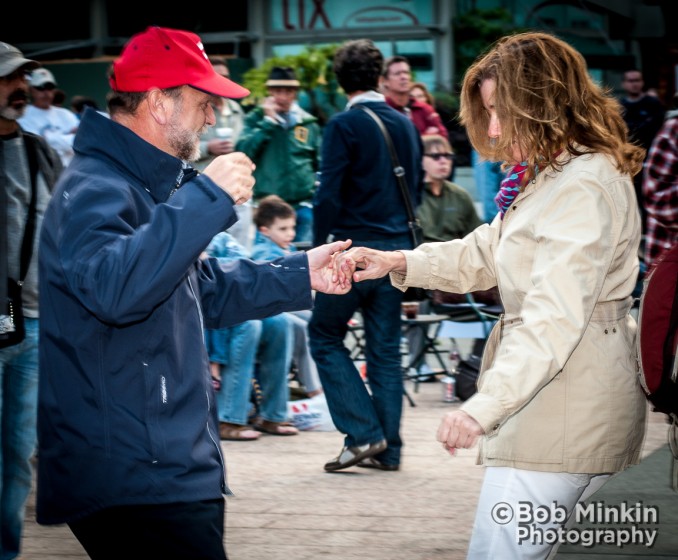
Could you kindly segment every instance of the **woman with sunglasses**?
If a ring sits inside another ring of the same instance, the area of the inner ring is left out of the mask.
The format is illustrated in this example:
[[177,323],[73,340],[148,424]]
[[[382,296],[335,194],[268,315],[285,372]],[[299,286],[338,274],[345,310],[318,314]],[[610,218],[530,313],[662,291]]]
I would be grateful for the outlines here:
[[422,225],[425,242],[446,241],[463,237],[482,223],[476,212],[473,200],[466,190],[460,186],[448,180],[452,172],[454,160],[454,155],[448,140],[440,135],[427,135],[422,137],[424,152],[422,164],[425,174],[425,189],[421,204],[417,209],[417,215]]
[[470,559],[552,558],[560,543],[568,541],[568,520],[576,521],[575,509],[616,473],[638,462],[645,429],[646,401],[638,381],[634,345],[636,323],[630,313],[639,264],[640,218],[632,178],[641,168],[645,150],[629,143],[619,102],[590,78],[583,56],[567,43],[547,33],[531,32],[504,37],[467,70],[461,91],[461,120],[475,149],[487,160],[507,162],[508,173],[498,195],[499,215],[461,240],[424,244],[412,251],[381,252],[360,247],[341,254],[336,265],[357,282],[389,275],[393,284],[402,289],[413,286],[457,292],[499,288],[505,312],[487,340],[476,394],[442,418],[436,438],[451,455],[480,443],[478,462],[486,467],[468,553]]

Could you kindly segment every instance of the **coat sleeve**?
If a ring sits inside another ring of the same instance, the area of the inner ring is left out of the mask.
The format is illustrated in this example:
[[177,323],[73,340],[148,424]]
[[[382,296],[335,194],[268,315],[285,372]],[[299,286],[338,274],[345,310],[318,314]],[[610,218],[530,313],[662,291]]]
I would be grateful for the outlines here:
[[403,291],[409,287],[420,287],[426,289],[437,289],[450,292],[459,293],[488,289],[497,285],[494,260],[494,252],[499,233],[499,223],[483,224],[463,238],[444,242],[426,243],[411,251],[403,251],[407,264],[407,273],[403,275],[398,273],[391,273],[390,277],[393,285]]
[[119,325],[145,318],[155,307],[168,298],[193,267],[199,256],[216,233],[225,229],[235,221],[232,199],[203,174],[184,184],[167,202],[150,205],[139,188],[102,176],[91,176],[87,182],[76,176],[72,188],[67,182],[63,186],[64,195],[51,202],[62,206],[58,212],[62,223],[49,229],[56,238],[41,241],[55,244],[58,249],[59,267],[79,302],[102,321]]
[[206,328],[220,328],[232,326],[248,320],[266,318],[283,312],[310,309],[313,304],[307,255],[302,251],[268,262],[256,262],[246,258],[242,258],[221,262],[216,259],[207,259],[199,263],[199,281],[204,323]]

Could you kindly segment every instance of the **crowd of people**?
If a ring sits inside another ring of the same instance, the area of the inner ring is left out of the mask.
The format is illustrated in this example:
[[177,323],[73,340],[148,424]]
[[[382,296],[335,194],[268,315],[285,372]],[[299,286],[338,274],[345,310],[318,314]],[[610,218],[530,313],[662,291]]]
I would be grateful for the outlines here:
[[[0,193],[0,384],[1,428],[0,558],[17,557],[36,453],[38,523],[66,523],[92,558],[124,557],[131,545],[150,556],[227,559],[223,544],[227,476],[220,440],[249,441],[300,434],[289,421],[290,379],[296,379],[305,398],[323,397],[342,440],[340,452],[323,465],[328,473],[356,466],[393,472],[401,469],[403,393],[401,306],[407,288],[463,293],[499,287],[506,315],[487,340],[477,394],[442,418],[436,437],[448,452],[477,445],[485,473],[468,558],[493,558],[507,551],[519,558],[511,525],[490,524],[490,510],[497,501],[563,504],[570,512],[616,473],[637,462],[644,431],[645,403],[635,375],[633,297],[644,271],[678,240],[678,115],[645,91],[642,73],[634,68],[623,75],[624,99],[615,99],[590,79],[582,56],[567,43],[547,33],[523,33],[501,39],[467,71],[462,85],[460,119],[470,139],[479,205],[452,179],[455,154],[431,91],[414,77],[407,57],[385,57],[370,39],[349,40],[340,45],[331,64],[348,103],[323,126],[297,102],[301,85],[294,68],[273,66],[266,80],[267,96],[248,112],[237,102],[250,91],[230,80],[227,59],[207,56],[197,34],[152,26],[131,38],[110,68],[106,110],[88,96],[74,95],[70,109],[55,104],[56,75],[10,45],[0,43],[0,151],[3,172]],[[359,312],[366,333],[365,372],[358,371],[346,343],[350,321]],[[413,245],[406,208],[409,201],[423,227],[424,244]],[[547,558],[556,548],[534,545],[534,557]],[[389,136],[400,167],[396,173],[384,132]],[[628,411],[622,418],[607,406]]]

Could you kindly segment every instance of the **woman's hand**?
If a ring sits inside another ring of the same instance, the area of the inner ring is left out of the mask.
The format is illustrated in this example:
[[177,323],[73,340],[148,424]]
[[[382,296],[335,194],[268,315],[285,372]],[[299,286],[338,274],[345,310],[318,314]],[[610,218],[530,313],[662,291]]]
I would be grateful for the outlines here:
[[332,294],[344,294],[351,290],[351,277],[337,273],[335,267],[335,258],[339,255],[351,245],[351,239],[346,241],[339,241],[323,245],[306,251],[309,267],[312,289],[325,293]]
[[381,251],[364,247],[357,247],[335,255],[334,265],[336,274],[343,278],[345,282],[351,279],[356,282],[380,278],[394,271],[405,274],[407,270],[407,265],[404,254],[399,251]]
[[466,413],[460,410],[447,412],[442,419],[437,432],[437,439],[450,454],[454,456],[456,449],[463,448],[470,448],[474,446],[480,436],[484,434],[484,430],[476,420]]

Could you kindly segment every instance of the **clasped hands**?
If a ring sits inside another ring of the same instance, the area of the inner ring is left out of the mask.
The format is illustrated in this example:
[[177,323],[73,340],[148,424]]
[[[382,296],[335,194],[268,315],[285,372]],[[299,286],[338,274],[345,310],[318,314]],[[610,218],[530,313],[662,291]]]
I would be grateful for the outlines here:
[[338,295],[348,293],[351,288],[352,282],[382,277],[389,272],[398,260],[394,255],[401,255],[404,264],[404,258],[400,252],[386,252],[360,247],[349,249],[352,240],[329,243],[307,251],[311,276],[311,285],[313,289],[325,293]]
[[332,264],[338,282],[361,281],[380,278],[392,272],[400,272],[404,274],[407,269],[407,265],[404,254],[400,251],[381,251],[365,247],[356,247],[334,255]]

